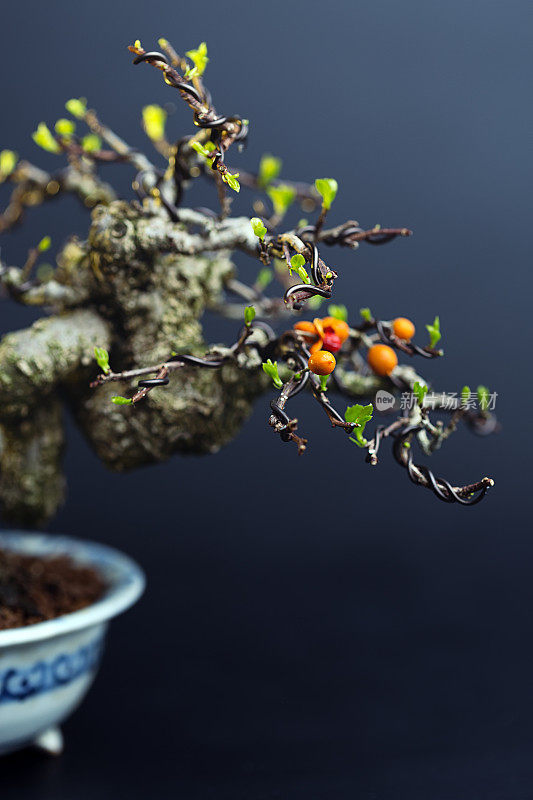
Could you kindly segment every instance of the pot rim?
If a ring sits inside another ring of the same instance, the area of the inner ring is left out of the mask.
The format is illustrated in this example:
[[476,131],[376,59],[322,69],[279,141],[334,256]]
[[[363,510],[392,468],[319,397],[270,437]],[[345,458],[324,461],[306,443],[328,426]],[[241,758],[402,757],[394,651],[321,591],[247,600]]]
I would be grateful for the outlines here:
[[37,556],[67,555],[75,562],[93,567],[102,575],[108,587],[101,599],[87,607],[50,620],[29,625],[0,631],[0,650],[6,646],[29,644],[49,639],[93,626],[107,621],[121,613],[135,603],[143,593],[145,586],[145,576],[142,570],[130,557],[107,545],[63,535],[51,535],[32,532],[0,530],[0,548]]

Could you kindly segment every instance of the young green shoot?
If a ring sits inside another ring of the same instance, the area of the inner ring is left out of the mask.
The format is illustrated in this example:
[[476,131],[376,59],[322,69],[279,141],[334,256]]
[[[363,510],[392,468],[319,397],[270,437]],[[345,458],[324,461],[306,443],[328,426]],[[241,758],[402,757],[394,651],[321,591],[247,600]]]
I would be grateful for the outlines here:
[[256,237],[263,241],[266,234],[267,233],[267,229],[261,219],[257,217],[252,217],[250,221],[253,231]]
[[[207,55],[207,47],[206,42],[201,42],[198,48],[187,51],[186,56],[192,60],[196,70],[195,75],[200,76],[204,74],[209,59]],[[190,73],[188,77],[191,77]]]
[[333,317],[342,321],[347,322],[348,318],[348,311],[345,305],[332,304],[328,306],[328,312],[329,316]]
[[435,348],[436,344],[440,341],[441,337],[440,325],[440,321],[439,316],[435,316],[433,324],[427,324],[426,327],[430,337],[430,347]]
[[109,363],[109,355],[107,349],[96,346],[94,350],[95,357],[98,365],[104,374],[110,374],[111,370]]
[[265,373],[270,376],[276,388],[281,389],[283,385],[283,383],[279,375],[277,361],[273,362],[270,358],[267,361],[262,363],[262,368]]
[[428,385],[415,381],[413,385],[413,393],[417,400],[419,407],[422,408],[425,397],[428,391]]
[[48,127],[43,121],[38,124],[37,130],[33,132],[32,137],[35,143],[45,151],[56,154],[61,152],[61,147]]
[[284,216],[288,209],[294,201],[296,196],[296,189],[285,184],[282,184],[278,186],[271,186],[267,187],[266,192],[272,202],[275,215],[280,219]]
[[51,237],[47,235],[41,239],[37,246],[37,250],[41,253],[45,252],[50,249],[52,242]]
[[338,189],[338,185],[337,180],[330,178],[315,179],[315,187],[322,199],[322,208],[326,213],[330,208],[336,196]]
[[254,306],[246,306],[244,310],[244,319],[246,327],[250,328],[255,317],[256,313]]
[[282,165],[282,161],[281,159],[269,154],[264,154],[261,158],[259,168],[257,181],[260,188],[265,189],[277,178],[281,171]]
[[143,127],[147,135],[152,141],[157,142],[163,140],[165,136],[165,125],[167,116],[167,112],[160,106],[156,104],[150,104],[142,108]]
[[65,103],[65,107],[68,112],[73,116],[78,119],[84,119],[87,111],[87,102],[86,98],[72,98]]

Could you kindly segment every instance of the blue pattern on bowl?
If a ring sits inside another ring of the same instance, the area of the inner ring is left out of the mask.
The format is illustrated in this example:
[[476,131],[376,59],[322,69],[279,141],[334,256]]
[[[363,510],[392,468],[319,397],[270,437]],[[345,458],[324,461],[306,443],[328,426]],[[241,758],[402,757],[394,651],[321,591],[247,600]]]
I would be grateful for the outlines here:
[[84,697],[93,680],[99,665],[104,643],[104,637],[110,620],[133,604],[143,592],[145,582],[143,572],[129,557],[107,546],[63,536],[51,536],[32,533],[0,531],[0,547],[34,555],[66,555],[76,562],[94,567],[102,574],[107,586],[102,598],[88,607],[51,620],[13,629],[0,631],[0,755],[43,738],[43,732],[54,728],[74,710]]

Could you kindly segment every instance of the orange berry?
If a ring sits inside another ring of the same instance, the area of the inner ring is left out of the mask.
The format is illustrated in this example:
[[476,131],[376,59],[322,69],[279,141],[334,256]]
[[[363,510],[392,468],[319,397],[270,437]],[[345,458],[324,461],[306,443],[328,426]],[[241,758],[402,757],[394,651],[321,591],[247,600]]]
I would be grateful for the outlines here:
[[318,375],[328,375],[332,373],[336,365],[335,357],[330,352],[321,350],[312,354],[309,359],[308,364],[310,371]]
[[398,338],[409,342],[413,337],[415,333],[415,326],[408,318],[400,317],[394,320],[392,324],[393,331]]
[[313,343],[310,348],[311,352],[314,352],[314,350],[321,349],[322,343],[321,337],[314,324],[309,321],[302,321],[294,324],[294,329],[305,335],[304,340],[307,344]]
[[342,344],[345,342],[349,335],[349,328],[348,324],[344,321],[330,316],[331,317],[326,317],[321,320],[324,331],[328,328],[332,328],[334,333],[340,338]]
[[315,335],[316,337],[317,333],[315,326],[312,322],[306,321],[301,321],[294,324],[294,329],[297,330]]
[[376,374],[383,376],[389,375],[397,365],[398,361],[396,354],[392,348],[383,344],[376,344],[369,348],[367,358],[369,365]]
[[324,333],[322,324],[322,320],[319,318],[314,318],[313,323],[318,334],[321,338],[323,337]]

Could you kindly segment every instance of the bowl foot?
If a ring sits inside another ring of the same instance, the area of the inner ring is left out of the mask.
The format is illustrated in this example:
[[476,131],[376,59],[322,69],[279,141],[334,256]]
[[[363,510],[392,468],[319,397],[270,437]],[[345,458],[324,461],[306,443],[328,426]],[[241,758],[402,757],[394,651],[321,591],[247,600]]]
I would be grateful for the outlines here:
[[53,726],[41,733],[33,742],[34,746],[50,755],[59,756],[63,752],[64,744],[63,735],[59,727]]

